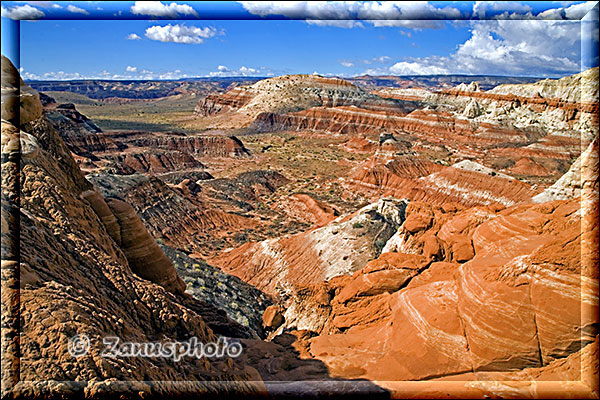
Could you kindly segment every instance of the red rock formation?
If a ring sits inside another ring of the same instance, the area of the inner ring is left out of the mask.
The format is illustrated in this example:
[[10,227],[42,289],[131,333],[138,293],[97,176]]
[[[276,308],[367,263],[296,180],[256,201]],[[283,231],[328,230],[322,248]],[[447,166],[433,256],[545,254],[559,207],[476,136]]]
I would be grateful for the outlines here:
[[349,274],[360,268],[370,259],[376,256],[387,239],[401,222],[404,202],[382,200],[377,203],[363,208],[353,215],[337,219],[323,227],[279,239],[271,239],[256,243],[247,243],[238,248],[221,254],[210,260],[210,263],[268,293],[287,296],[292,285],[319,283],[338,275]]
[[147,135],[133,137],[125,141],[126,143],[137,147],[146,148],[155,148],[173,150],[177,150],[201,157],[244,157],[249,155],[249,151],[244,146],[242,142],[234,136],[159,136]]
[[118,171],[122,171],[127,174],[135,172],[147,172],[155,174],[191,169],[205,168],[205,166],[190,154],[185,152],[175,151],[147,150],[139,153],[127,152],[120,153],[112,157],[115,167]]
[[[458,213],[435,210],[435,219],[430,226],[413,234],[406,230],[409,237],[415,235],[423,242],[432,232],[446,248],[452,248],[457,232],[472,238],[474,258],[462,263],[435,262],[430,264],[424,256],[386,253],[349,278],[341,277],[324,284],[333,297],[321,307],[317,287],[310,289],[313,296],[303,297],[309,305],[295,304],[286,311],[287,327],[306,325],[298,312],[307,308],[323,310],[320,319],[313,315],[311,329],[320,334],[309,340],[306,351],[325,362],[335,376],[361,378],[383,381],[421,379],[515,368],[544,367],[594,341],[597,333],[593,327],[597,317],[581,311],[585,308],[596,308],[597,281],[589,277],[580,278],[580,225],[577,202],[555,202],[537,206],[531,205],[515,206],[501,211],[470,209]],[[407,223],[416,211],[420,216],[427,208],[410,207],[406,208]],[[445,252],[447,258],[453,257],[451,252]]]
[[366,154],[372,153],[376,150],[377,146],[376,142],[369,140],[363,136],[354,136],[342,145],[340,145],[345,151],[359,153],[368,153]]
[[456,202],[465,205],[500,204],[511,205],[529,198],[533,193],[528,185],[515,179],[509,179],[498,176],[493,176],[483,173],[445,166],[405,156],[382,158],[376,155],[356,168],[344,182],[348,190],[359,191],[373,198],[380,196],[390,196],[412,200],[429,201],[440,204]]
[[119,225],[121,233],[121,247],[126,256],[132,271],[143,278],[159,284],[169,291],[176,292],[183,292],[186,286],[177,274],[171,262],[158,246],[155,240],[150,235],[131,206],[125,202],[115,199],[109,199],[107,203],[111,211],[114,215]]
[[545,176],[550,174],[551,172],[549,169],[538,163],[534,160],[528,157],[525,157],[518,160],[516,164],[510,169],[511,172],[518,175],[539,176]]
[[[177,377],[194,381],[209,379],[218,376],[236,383],[226,384],[231,390],[253,392],[257,388],[240,381],[256,379],[256,373],[244,367],[225,370],[234,361],[224,359],[209,363],[198,360],[183,360],[179,363],[169,359],[161,360],[160,368],[149,358],[101,358],[103,337],[113,336],[132,341],[182,340],[195,335],[201,343],[217,340],[216,336],[197,312],[193,302],[166,292],[164,288],[133,274],[128,260],[121,248],[136,240],[127,228],[117,230],[101,198],[90,194],[91,186],[82,175],[64,142],[50,123],[40,114],[37,118],[20,125],[21,137],[15,135],[20,130],[2,120],[2,305],[3,397],[30,398],[53,398],[62,396],[97,397],[114,390],[127,393],[151,393],[153,385],[142,381],[165,381]],[[87,354],[77,358],[69,354],[69,339],[78,334],[87,336],[91,342]],[[2,56],[2,86],[9,85],[4,75],[6,69],[18,78],[15,68]],[[16,256],[7,245],[17,237],[20,252]],[[17,201],[21,216],[15,225],[11,212]],[[166,384],[159,392],[177,394],[177,388]],[[207,391],[193,383],[187,390]],[[114,385],[113,381],[128,381],[132,383]],[[81,198],[82,191],[90,201]],[[50,381],[64,382],[54,386]]]
[[317,226],[321,226],[325,225],[339,216],[339,212],[334,208],[329,205],[315,199],[309,195],[305,194],[295,194],[276,205],[281,208],[288,214],[294,218],[302,221],[306,221]]
[[348,82],[340,79],[306,75],[292,75],[267,79],[246,87],[237,87],[222,95],[210,95],[200,101],[194,110],[196,115],[206,117],[216,117],[220,115],[231,121],[213,119],[218,124],[224,124],[229,127],[235,127],[230,123],[235,121],[236,127],[247,127],[260,113],[279,114],[316,107],[325,107],[323,108],[355,105],[369,110],[391,112],[408,112],[416,107],[416,103],[407,102],[391,99],[384,99],[378,96],[368,93]]
[[[215,332],[240,332],[242,328],[225,317],[213,306],[182,293],[167,293],[163,287],[137,276],[133,271],[164,284],[179,287],[167,267],[165,258],[130,207],[120,200],[110,199],[107,204],[82,175],[64,142],[48,120],[36,112],[32,110],[26,110],[25,116],[35,116],[17,128],[3,119],[2,130],[2,396],[12,398],[111,398],[201,396],[206,397],[264,395],[279,388],[266,388],[260,379],[332,381],[325,366],[317,360],[302,361],[293,347],[281,337],[269,343],[248,339],[243,341],[243,355],[237,358],[225,357],[212,359],[185,357],[177,361],[169,357],[105,357],[103,339],[114,335],[123,342],[148,343],[169,343],[186,341],[193,337],[203,344],[219,341]],[[71,354],[71,339],[76,335],[90,339],[87,352],[78,357]],[[5,70],[18,77],[15,68],[2,57],[2,91],[19,80],[5,78]],[[367,381],[360,391],[365,394],[386,395],[385,391]],[[20,240],[15,246],[15,233]]]
[[168,186],[159,178],[134,175],[129,177],[116,175],[97,175],[89,178],[106,197],[117,197],[122,199],[133,206],[153,237],[162,239],[167,245],[191,252],[203,253],[208,239],[219,240],[219,237],[229,231],[233,232],[242,231],[254,225],[253,219],[228,212],[204,202],[192,194],[188,195]]

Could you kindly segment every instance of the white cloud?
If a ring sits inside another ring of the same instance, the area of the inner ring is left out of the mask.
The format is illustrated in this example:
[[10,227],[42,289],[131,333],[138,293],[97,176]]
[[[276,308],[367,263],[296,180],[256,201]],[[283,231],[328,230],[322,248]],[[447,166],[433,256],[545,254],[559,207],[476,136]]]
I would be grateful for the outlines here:
[[364,26],[360,21],[350,20],[308,20],[305,22],[311,25],[324,26],[332,26],[342,28],[353,28],[358,27],[363,28]]
[[27,4],[25,5],[12,7],[7,9],[8,8],[1,7],[1,16],[15,20],[29,20],[42,18],[45,16],[44,12]]
[[387,56],[381,56],[379,57],[373,57],[375,58],[361,60],[362,63],[367,64],[382,63],[386,63],[391,61],[391,57]]
[[433,56],[417,58],[410,58],[397,62],[388,69],[368,70],[369,74],[383,74],[390,73],[400,75],[425,74],[487,74],[541,76],[559,76],[579,72],[581,56],[581,34],[580,23],[576,21],[542,20],[487,20],[487,21],[471,21],[470,38],[460,45],[455,52],[447,56]]
[[439,6],[426,1],[315,1],[278,2],[274,1],[239,1],[241,5],[252,14],[263,16],[272,15],[281,15],[293,19],[305,19],[308,24],[349,28],[363,27],[367,24],[377,27],[396,27],[412,29],[440,29],[446,26],[445,20],[467,20],[473,17],[480,19],[554,19],[563,20],[568,19],[579,20],[597,3],[592,1],[572,5],[567,1],[563,7],[545,11],[536,15],[532,15],[532,9],[530,5],[514,1],[483,1],[475,2],[472,11],[465,10],[461,13],[460,9],[450,6]]
[[212,27],[206,27],[202,28],[193,26],[187,26],[183,24],[179,24],[173,25],[169,24],[165,26],[153,26],[146,29],[145,36],[152,40],[155,40],[163,42],[169,42],[189,44],[197,44],[202,43],[204,39],[213,37],[217,34],[217,30]]
[[191,76],[179,70],[154,72],[144,69],[140,70],[135,67],[127,66],[124,74],[111,72],[106,70],[96,73],[84,75],[77,72],[72,73],[63,71],[53,72],[48,72],[41,74],[36,74],[22,71],[21,76],[26,80],[86,80],[91,79],[114,80],[129,80],[133,79],[148,80],[168,80],[185,78]]
[[296,19],[306,19],[309,24],[334,26],[346,28],[364,27],[363,23],[369,23],[376,27],[393,26],[418,29],[427,28],[437,29],[444,26],[441,20],[461,17],[460,10],[449,6],[438,8],[424,1],[405,2],[401,1],[344,1],[330,2],[322,1],[273,2],[265,1],[240,1],[241,5],[252,14],[263,16],[272,15],[280,15]]
[[159,1],[136,1],[134,5],[130,7],[132,13],[138,15],[146,15],[158,17],[163,17],[176,18],[182,15],[191,15],[198,16],[197,12],[190,6],[186,4],[171,3],[167,5]]
[[62,8],[62,6],[58,4],[52,4],[52,8],[54,8],[58,9]]
[[269,69],[265,67],[250,67],[242,66],[238,69],[231,69],[222,65],[217,66],[217,71],[210,72],[208,75],[210,77],[217,77],[240,76],[274,76],[275,74]]
[[242,66],[239,71],[243,74],[254,74],[258,72],[258,70],[254,68],[248,68],[244,66]]
[[392,62],[392,58],[388,56],[384,55],[384,56],[375,57],[368,59],[360,59],[352,61],[345,60],[341,61],[340,62],[341,65],[348,68],[356,66],[358,64],[364,64],[368,65],[375,64],[384,64]]
[[134,33],[129,34],[126,38],[128,40],[141,40],[142,38],[138,35]]
[[424,63],[414,62],[399,62],[389,67],[389,72],[396,75],[428,75],[447,74],[448,70],[443,67],[439,66],[431,65],[425,65]]
[[79,73],[68,73],[63,71],[53,72],[47,72],[39,75],[25,71],[21,75],[24,80],[70,80],[84,79],[86,78]]
[[74,13],[80,13],[82,14],[89,15],[89,12],[84,9],[72,5],[68,5],[67,8],[68,11]]
[[525,5],[518,2],[506,1],[477,1],[473,6],[473,15],[483,19],[490,16],[490,10],[492,15],[501,12],[517,13],[524,14],[531,13],[532,9],[529,5]]

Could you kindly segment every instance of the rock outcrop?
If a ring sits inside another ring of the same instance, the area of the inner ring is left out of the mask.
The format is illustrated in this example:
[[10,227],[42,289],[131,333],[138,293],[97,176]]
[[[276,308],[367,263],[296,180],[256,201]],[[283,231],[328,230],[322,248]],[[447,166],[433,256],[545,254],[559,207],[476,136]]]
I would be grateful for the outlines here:
[[326,108],[352,105],[376,110],[399,111],[404,111],[408,109],[409,103],[391,99],[384,99],[369,93],[344,80],[336,78],[328,78],[312,75],[288,75],[259,81],[253,85],[237,87],[226,93],[219,95],[210,95],[201,100],[195,109],[196,115],[204,117],[219,116],[226,116],[226,118],[217,118],[211,123],[216,127],[246,127],[261,114],[270,115],[278,115],[318,107]]
[[[289,385],[263,385],[262,380],[314,380],[320,382],[313,388],[304,388],[299,392],[327,394],[337,390],[323,363],[317,360],[302,360],[290,340],[281,337],[270,343],[248,338],[248,331],[212,304],[180,292],[180,280],[163,252],[155,243],[129,205],[118,199],[104,199],[84,177],[60,135],[44,115],[25,109],[27,115],[37,117],[18,126],[2,119],[2,313],[3,397],[20,398],[48,398],[67,397],[90,398],[144,398],[190,396],[265,396],[269,392],[294,391]],[[202,344],[219,342],[219,335],[227,335],[226,343],[236,342],[242,344],[242,357],[193,357],[104,357],[105,337],[118,337],[121,342],[146,343],[168,343],[189,341],[192,337]],[[369,382],[362,382],[354,389],[366,396],[389,397],[388,392]],[[3,56],[2,69],[18,79],[2,79],[3,93],[14,92],[14,83],[19,81],[16,71]],[[186,274],[186,282],[193,284],[203,278]],[[224,286],[243,290],[244,284],[228,282]],[[248,296],[253,290],[246,289],[240,296]],[[171,289],[172,293],[153,281],[159,282]],[[241,342],[231,337],[246,337]],[[209,301],[219,295],[204,297]],[[226,274],[216,273],[216,279]]]
[[[202,360],[189,359],[178,363],[168,359],[134,358],[104,358],[100,356],[103,337],[115,336],[134,341],[183,340],[195,335],[200,342],[217,341],[216,336],[198,313],[185,305],[188,300],[169,293],[162,287],[133,273],[127,252],[127,243],[135,243],[132,230],[120,229],[120,246],[115,222],[120,225],[125,221],[111,218],[106,207],[98,207],[99,197],[89,203],[80,197],[81,193],[92,190],[91,184],[86,181],[58,133],[44,116],[29,110],[26,101],[23,115],[38,116],[20,125],[22,148],[19,164],[15,164],[13,155],[18,148],[11,145],[13,138],[19,139],[19,129],[3,119],[2,178],[2,224],[3,382],[3,397],[10,389],[16,397],[49,397],[68,392],[87,397],[97,396],[106,391],[135,391],[148,393],[173,392],[174,385],[161,387],[141,381],[163,381],[175,378],[199,381],[220,376],[230,381],[229,388],[234,391],[251,392],[261,388],[241,381],[256,379],[256,373],[244,367],[227,368],[233,361],[224,359],[209,363]],[[88,353],[78,359],[68,353],[69,339],[77,334],[88,336],[90,344]],[[19,242],[19,264],[15,264],[10,245],[17,233]],[[29,385],[28,381],[66,381],[60,385]],[[19,219],[15,222],[11,211],[18,200],[20,208]],[[191,382],[187,390],[215,391]],[[141,382],[116,386],[108,379]],[[13,66],[3,56],[3,72]],[[160,265],[155,264],[154,276],[160,277]],[[3,75],[2,87],[12,87]],[[21,383],[13,381],[15,368],[19,371],[17,378]],[[39,103],[32,105],[33,110],[42,109]],[[136,232],[145,231],[144,227],[137,225]],[[25,95],[37,98],[30,90]],[[12,67],[13,76],[19,76]]]
[[[337,276],[324,283],[298,287],[284,316],[287,329],[308,329],[314,332],[304,347],[306,351],[327,364],[333,375],[382,381],[434,379],[459,375],[469,379],[479,379],[492,371],[547,367],[594,342],[597,337],[597,279],[581,270],[579,204],[574,201],[558,201],[537,205],[520,205],[504,209],[479,207],[460,210],[448,207],[444,209],[411,202],[406,209],[406,218],[398,231],[403,240],[350,276]],[[426,250],[432,237],[440,248],[434,256]],[[470,254],[464,258],[458,251],[468,242]]]
[[589,177],[589,171],[597,171],[599,167],[598,155],[599,151],[598,144],[598,139],[596,138],[572,165],[565,175],[564,175],[554,184],[531,199],[535,202],[540,203],[554,200],[581,199],[581,188],[587,185],[598,186],[597,177],[594,183],[594,177]]
[[527,84],[514,84],[500,85],[486,92],[477,91],[461,86],[429,96],[426,101],[434,105],[446,104],[468,117],[487,122],[508,121],[518,127],[539,126],[553,134],[568,135],[584,135],[588,140],[598,133],[598,66],[575,75],[557,79],[549,79]]
[[221,254],[209,261],[214,265],[270,294],[288,297],[293,285],[324,282],[338,275],[347,275],[361,268],[369,260],[378,255],[389,238],[403,222],[405,203],[401,201],[383,199],[377,203],[367,206],[350,216],[340,217],[322,227],[281,239],[270,239],[262,242],[248,243],[238,248]]

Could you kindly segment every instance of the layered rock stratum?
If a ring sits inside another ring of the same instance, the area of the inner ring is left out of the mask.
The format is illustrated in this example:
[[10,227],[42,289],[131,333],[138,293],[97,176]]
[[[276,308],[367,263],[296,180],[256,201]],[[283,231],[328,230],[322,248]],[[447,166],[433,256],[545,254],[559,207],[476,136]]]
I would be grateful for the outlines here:
[[[437,86],[413,87],[428,78],[360,77],[351,81],[307,75],[272,78],[204,97],[196,106],[195,119],[218,130],[194,133],[101,130],[71,104],[59,104],[27,87],[3,57],[2,192],[3,314],[3,381],[13,381],[16,397],[50,397],[68,390],[80,397],[114,396],[115,392],[140,397],[189,393],[224,394],[328,395],[350,390],[373,397],[505,397],[598,396],[598,205],[597,68],[558,80],[492,86],[496,83],[521,83],[523,79],[456,81],[457,77],[430,78]],[[216,360],[105,359],[93,345],[86,357],[74,358],[68,354],[68,338],[83,332],[95,343],[108,334],[134,341],[178,341],[194,336],[205,343],[222,336],[243,345],[242,356]],[[289,154],[289,144],[297,142],[297,154]],[[380,87],[383,81],[396,82],[398,87]]]
[[[2,396],[14,398],[54,398],[58,397],[111,398],[118,396],[129,398],[170,397],[190,395],[218,396],[266,395],[267,391],[290,390],[283,387],[264,386],[263,380],[283,381],[291,378],[333,382],[324,365],[316,360],[302,361],[289,342],[282,340],[265,343],[257,337],[262,333],[243,326],[261,318],[251,315],[258,310],[250,307],[245,324],[236,322],[218,307],[220,284],[230,293],[234,292],[244,301],[251,297],[267,306],[269,301],[260,292],[225,274],[205,268],[187,267],[188,259],[175,253],[170,255],[178,262],[176,266],[152,237],[130,204],[120,199],[102,196],[83,175],[60,133],[46,116],[37,93],[24,85],[14,67],[2,57],[2,334]],[[158,357],[103,357],[103,338],[118,336],[122,341],[163,343],[185,341],[194,336],[201,343],[218,342],[220,335],[243,346],[243,356],[238,358],[226,356],[215,359],[185,357],[180,360]],[[74,357],[71,339],[82,334],[90,341],[86,352]],[[360,392],[385,397],[387,392],[373,384],[364,381],[354,388]],[[200,282],[211,282],[211,295],[199,296]],[[319,390],[308,387],[296,391],[312,394]],[[274,370],[265,358],[285,367]],[[176,272],[184,269],[184,281]],[[15,111],[20,104],[24,112]]]

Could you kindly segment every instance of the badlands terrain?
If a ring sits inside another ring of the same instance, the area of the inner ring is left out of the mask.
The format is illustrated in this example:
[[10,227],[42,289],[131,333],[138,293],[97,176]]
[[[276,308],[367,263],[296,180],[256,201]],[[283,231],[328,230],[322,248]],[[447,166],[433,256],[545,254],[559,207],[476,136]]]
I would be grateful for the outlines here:
[[[45,397],[65,392],[84,397],[137,397],[195,393],[239,395],[334,395],[350,392],[380,398],[416,396],[439,397],[598,396],[598,68],[556,80],[486,77],[359,77],[348,80],[311,75],[290,75],[261,80],[171,84],[82,82],[66,84],[42,82],[26,86],[8,60],[2,57],[2,347],[10,366],[3,369],[3,382],[12,382],[12,397]],[[216,359],[101,358],[102,337],[117,336],[130,341],[182,341],[194,336],[206,344],[221,335],[243,346],[242,356]],[[93,343],[85,357],[72,358],[67,351],[68,338],[85,333]]]

